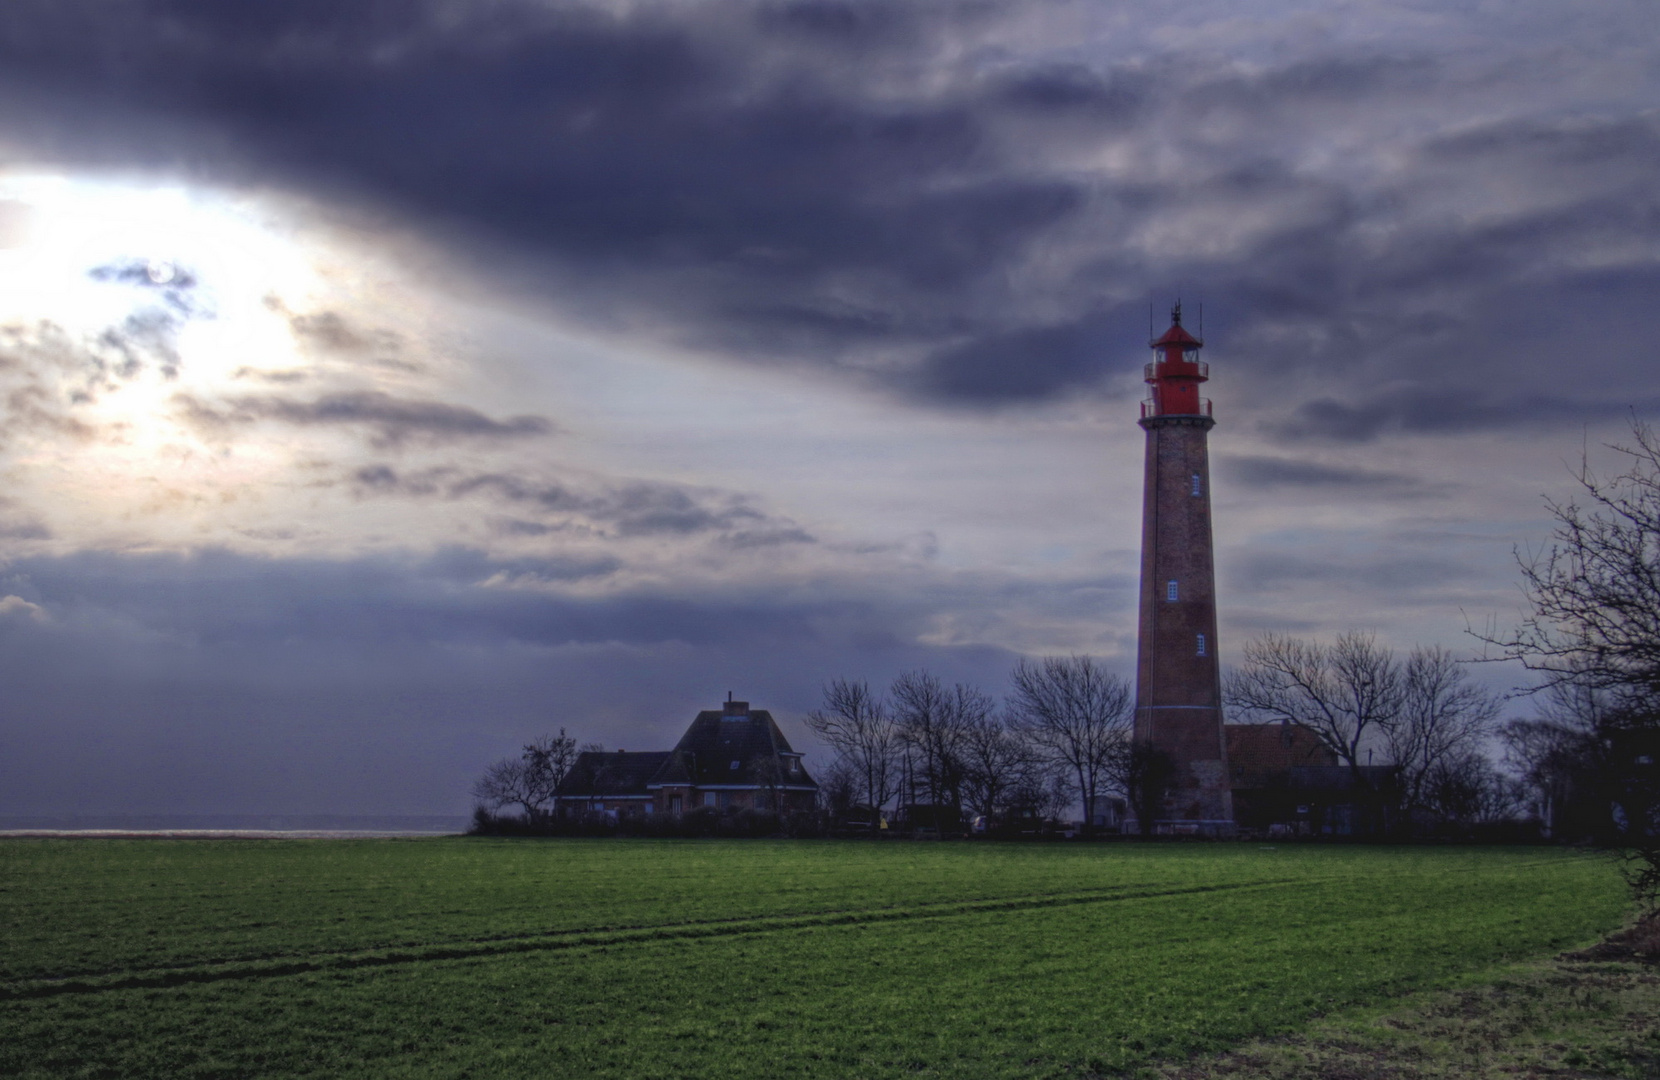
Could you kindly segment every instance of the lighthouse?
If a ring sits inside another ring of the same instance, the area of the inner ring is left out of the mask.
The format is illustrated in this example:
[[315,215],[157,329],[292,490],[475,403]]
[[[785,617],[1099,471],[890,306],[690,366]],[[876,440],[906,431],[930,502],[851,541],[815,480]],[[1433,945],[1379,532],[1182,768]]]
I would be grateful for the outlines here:
[[1232,833],[1233,817],[1226,758],[1217,645],[1214,569],[1207,439],[1214,422],[1210,401],[1200,396],[1209,366],[1197,358],[1204,343],[1183,328],[1180,302],[1172,310],[1170,328],[1150,343],[1155,359],[1144,367],[1150,389],[1139,422],[1146,435],[1136,700],[1134,738],[1157,765],[1150,771],[1164,780],[1163,796],[1152,823],[1154,832],[1216,835]]

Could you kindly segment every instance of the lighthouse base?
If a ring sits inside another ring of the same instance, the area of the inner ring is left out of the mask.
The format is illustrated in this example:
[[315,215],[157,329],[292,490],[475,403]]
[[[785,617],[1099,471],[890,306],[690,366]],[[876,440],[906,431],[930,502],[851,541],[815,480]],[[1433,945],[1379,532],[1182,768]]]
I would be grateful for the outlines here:
[[1144,808],[1151,804],[1150,834],[1222,837],[1235,835],[1235,822],[1219,710],[1202,707],[1153,707],[1137,710],[1137,739],[1157,755],[1162,767],[1156,781],[1151,774],[1147,781],[1157,784],[1157,797],[1149,790]]

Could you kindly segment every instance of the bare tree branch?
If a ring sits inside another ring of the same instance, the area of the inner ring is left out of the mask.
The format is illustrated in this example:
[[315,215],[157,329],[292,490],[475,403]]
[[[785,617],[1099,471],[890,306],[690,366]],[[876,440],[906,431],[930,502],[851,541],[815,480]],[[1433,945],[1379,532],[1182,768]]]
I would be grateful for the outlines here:
[[[880,810],[896,792],[896,760],[899,748],[897,731],[886,703],[872,694],[866,682],[837,679],[824,686],[824,707],[808,714],[806,721],[810,729],[832,749],[858,781],[867,804],[875,810]],[[873,814],[871,825],[874,831],[878,822]]]
[[[1485,738],[1490,734],[1502,706],[1502,698],[1471,682],[1464,666],[1446,649],[1438,645],[1414,648],[1408,658],[1402,678],[1402,704],[1396,721],[1387,728],[1386,742],[1392,762],[1402,768],[1403,783],[1410,805],[1427,807],[1426,784],[1444,766],[1479,755]],[[1462,771],[1472,776],[1473,766]]]
[[1508,635],[1492,630],[1470,633],[1498,650],[1501,659],[1515,659],[1542,676],[1542,687],[1576,683],[1615,694],[1629,708],[1660,694],[1660,438],[1647,424],[1632,420],[1632,444],[1609,447],[1626,458],[1626,469],[1613,477],[1597,476],[1584,458],[1576,478],[1585,502],[1545,502],[1556,523],[1549,546],[1539,552],[1516,552],[1529,612]]
[[1397,723],[1406,701],[1405,678],[1391,650],[1379,647],[1371,634],[1351,632],[1340,635],[1332,645],[1265,633],[1245,643],[1243,665],[1229,675],[1224,684],[1224,701],[1229,708],[1261,722],[1277,720],[1298,723],[1308,728],[1358,776],[1364,748],[1376,740],[1387,736]]

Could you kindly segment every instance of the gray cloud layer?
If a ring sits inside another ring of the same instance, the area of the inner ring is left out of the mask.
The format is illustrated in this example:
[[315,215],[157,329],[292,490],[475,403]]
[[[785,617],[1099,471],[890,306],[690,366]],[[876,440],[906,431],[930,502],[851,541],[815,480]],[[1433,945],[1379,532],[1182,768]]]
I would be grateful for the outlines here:
[[814,538],[787,520],[771,517],[747,504],[741,497],[661,482],[606,481],[581,491],[568,484],[532,480],[503,473],[466,474],[444,467],[403,474],[384,463],[357,468],[352,479],[364,495],[456,499],[478,496],[489,497],[541,518],[537,521],[514,520],[509,527],[522,534],[537,534],[571,528],[598,530],[621,537],[716,534],[733,547],[755,547],[784,543],[810,543]]
[[272,395],[246,395],[231,399],[216,407],[182,395],[178,401],[192,422],[214,429],[270,421],[301,426],[340,425],[365,427],[374,432],[373,442],[379,446],[396,446],[408,440],[499,439],[548,434],[554,426],[544,417],[526,415],[498,420],[469,408],[433,401],[401,399],[375,390],[326,394],[308,401]]

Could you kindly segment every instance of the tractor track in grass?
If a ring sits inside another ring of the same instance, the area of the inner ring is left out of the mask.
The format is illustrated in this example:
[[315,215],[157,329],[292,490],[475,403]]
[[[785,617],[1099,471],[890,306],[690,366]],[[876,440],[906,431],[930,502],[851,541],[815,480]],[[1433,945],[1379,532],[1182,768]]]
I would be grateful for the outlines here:
[[134,970],[17,980],[0,984],[0,1002],[128,990],[286,977],[296,975],[529,953],[645,944],[666,941],[726,938],[808,929],[847,927],[970,916],[977,914],[1113,903],[1307,885],[1309,878],[1285,878],[1172,888],[1136,888],[926,904],[903,907],[835,911],[599,929],[580,929],[510,937],[466,939],[439,944],[387,947],[329,953],[208,962]]

